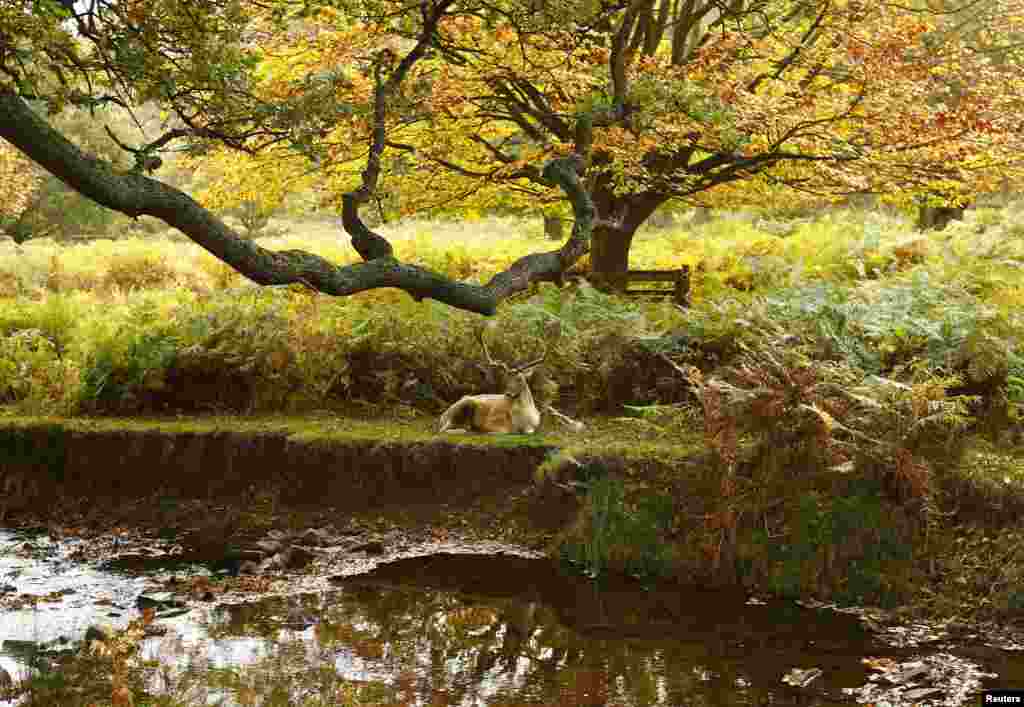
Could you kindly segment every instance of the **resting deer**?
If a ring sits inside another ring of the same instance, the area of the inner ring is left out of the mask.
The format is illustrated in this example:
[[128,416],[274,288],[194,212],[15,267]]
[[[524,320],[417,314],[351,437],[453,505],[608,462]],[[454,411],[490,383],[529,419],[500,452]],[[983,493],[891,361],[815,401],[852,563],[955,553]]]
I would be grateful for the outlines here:
[[[490,354],[481,332],[479,337],[488,363],[507,372],[509,379],[505,393],[464,396],[441,415],[439,433],[462,433],[473,431],[495,434],[529,434],[534,432],[540,424],[541,417],[529,386],[529,379],[537,366],[546,358],[547,350],[536,360],[514,367],[493,359]],[[452,427],[456,422],[467,417],[468,429]]]

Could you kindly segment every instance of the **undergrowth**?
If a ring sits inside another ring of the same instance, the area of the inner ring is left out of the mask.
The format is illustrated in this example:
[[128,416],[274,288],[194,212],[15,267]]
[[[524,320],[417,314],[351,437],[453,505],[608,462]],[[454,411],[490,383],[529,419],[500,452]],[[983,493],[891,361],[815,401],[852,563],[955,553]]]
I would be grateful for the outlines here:
[[[684,312],[667,301],[624,300],[595,291],[584,280],[562,291],[548,284],[503,306],[487,336],[496,356],[512,362],[548,352],[537,386],[542,398],[581,414],[620,413],[624,408],[694,403],[690,388],[660,357],[667,353],[708,373],[758,344],[755,329],[778,331],[805,348],[809,360],[842,364],[863,372],[912,383],[929,376],[960,376],[960,391],[991,397],[1001,390],[1011,417],[1024,396],[1024,367],[1018,354],[1023,283],[1015,263],[1024,261],[1024,249],[995,237],[1016,231],[1015,211],[979,213],[977,221],[938,233],[912,234],[908,223],[892,216],[853,211],[824,214],[780,229],[775,221],[728,218],[691,228],[639,233],[632,254],[633,267],[692,267],[694,306]],[[35,242],[0,255],[0,272],[16,285],[17,295],[0,300],[0,400],[24,412],[97,413],[223,410],[246,412],[372,406],[434,414],[461,395],[500,389],[502,381],[483,364],[479,319],[428,300],[418,304],[396,290],[382,290],[337,300],[299,288],[258,288],[191,244],[169,239],[126,239],[62,247]],[[528,222],[491,220],[459,227],[417,221],[390,231],[400,256],[457,278],[482,282],[524,252],[537,249],[542,234]],[[268,247],[304,247],[343,263],[356,257],[336,236],[303,228],[264,242]]]

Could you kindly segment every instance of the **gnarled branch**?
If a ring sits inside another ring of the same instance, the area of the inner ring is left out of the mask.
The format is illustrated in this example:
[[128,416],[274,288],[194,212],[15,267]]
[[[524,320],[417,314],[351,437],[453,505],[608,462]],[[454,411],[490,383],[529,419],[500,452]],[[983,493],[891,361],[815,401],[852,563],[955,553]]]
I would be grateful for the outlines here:
[[86,154],[41,118],[8,86],[0,85],[0,136],[67,185],[101,205],[130,216],[150,215],[177,229],[243,275],[261,285],[303,283],[327,295],[342,296],[382,287],[397,287],[418,299],[431,298],[458,308],[487,315],[494,314],[499,301],[539,280],[554,280],[588,250],[595,208],[576,175],[577,160],[573,157],[555,159],[545,167],[544,176],[563,189],[571,201],[577,217],[572,236],[559,251],[525,256],[483,286],[458,282],[418,266],[402,263],[386,253],[349,266],[338,266],[317,255],[298,250],[270,251],[246,240],[185,193],[140,173],[117,170],[105,161]]
[[[397,287],[419,300],[431,298],[459,308],[488,315],[494,313],[499,301],[539,280],[560,280],[563,272],[588,251],[594,219],[594,205],[578,179],[582,160],[574,156],[554,159],[543,168],[542,179],[561,187],[571,201],[576,218],[572,236],[560,250],[523,256],[484,286],[452,281],[443,275],[397,260],[388,241],[368,228],[359,217],[358,208],[373,197],[381,169],[381,157],[386,144],[386,112],[388,99],[394,94],[415,62],[424,56],[452,0],[422,0],[423,23],[415,46],[396,65],[390,52],[381,52],[374,61],[374,119],[367,162],[360,187],[344,195],[342,222],[364,262],[340,267],[317,255],[299,250],[271,251],[245,239],[185,193],[140,173],[117,170],[109,163],[86,154],[33,112],[12,86],[0,83],[0,136],[78,192],[104,206],[131,216],[150,215],[177,229],[244,276],[263,286],[301,283],[327,295],[343,296],[381,287]],[[589,116],[582,117],[581,124],[589,125]]]

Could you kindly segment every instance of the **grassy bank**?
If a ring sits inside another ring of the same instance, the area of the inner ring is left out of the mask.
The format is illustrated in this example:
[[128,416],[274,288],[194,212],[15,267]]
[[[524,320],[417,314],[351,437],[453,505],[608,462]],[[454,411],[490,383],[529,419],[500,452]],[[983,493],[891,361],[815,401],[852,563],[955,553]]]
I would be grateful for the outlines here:
[[1024,458],[972,434],[947,447],[950,457],[922,456],[919,461],[930,465],[920,489],[906,488],[893,468],[867,462],[842,468],[810,459],[806,446],[750,435],[741,438],[733,465],[724,464],[702,435],[667,434],[646,426],[640,433],[631,419],[598,419],[583,436],[438,438],[430,433],[431,419],[358,421],[330,416],[311,418],[225,416],[181,419],[98,418],[8,418],[0,425],[6,517],[44,518],[56,512],[64,525],[203,528],[204,518],[219,518],[194,502],[238,509],[239,533],[299,529],[335,519],[402,526],[411,522],[473,537],[542,546],[588,573],[623,572],[648,580],[669,578],[705,586],[743,586],[752,592],[913,609],[926,614],[962,618],[1013,618],[1024,605],[1017,578],[1024,567],[1024,546],[1016,520],[1024,506]]

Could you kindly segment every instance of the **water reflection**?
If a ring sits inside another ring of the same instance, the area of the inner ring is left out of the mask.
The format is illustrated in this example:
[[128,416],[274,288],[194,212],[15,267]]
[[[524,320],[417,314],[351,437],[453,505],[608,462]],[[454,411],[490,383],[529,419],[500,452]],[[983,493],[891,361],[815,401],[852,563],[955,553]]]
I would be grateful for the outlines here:
[[57,542],[43,534],[14,533],[0,530],[0,599],[15,598],[0,604],[0,666],[17,680],[25,677],[39,645],[58,645],[80,639],[91,624],[103,623],[118,627],[126,625],[134,611],[133,599],[142,589],[144,578],[112,575],[75,559],[82,543],[73,539]]
[[[870,641],[854,618],[800,609],[784,602],[747,607],[742,596],[723,593],[699,593],[672,588],[646,589],[630,581],[607,581],[602,586],[561,572],[549,562],[519,558],[443,555],[397,561],[361,577],[338,580],[338,591],[211,608],[201,623],[181,623],[173,637],[148,641],[145,652],[164,666],[151,687],[179,693],[187,683],[217,687],[202,698],[227,697],[241,704],[244,691],[275,686],[294,703],[351,684],[360,686],[364,703],[405,705],[681,705],[840,704],[839,688],[861,685],[866,677],[859,658],[869,653]],[[783,674],[793,667],[820,667],[825,675],[808,691],[798,693],[779,683]]]
[[[291,576],[288,587],[313,586],[318,590],[233,604],[189,601],[184,614],[163,613],[156,624],[168,628],[165,636],[145,639],[131,682],[138,701],[143,691],[170,698],[155,704],[325,707],[336,704],[493,706],[534,705],[834,705],[851,703],[840,689],[864,685],[867,676],[860,660],[864,656],[914,657],[914,650],[877,646],[852,616],[802,609],[787,601],[749,607],[743,594],[694,592],[674,586],[648,587],[621,578],[598,583],[564,572],[551,562],[508,555],[439,554],[393,561],[364,574],[300,585],[304,575]],[[127,562],[123,540],[107,546],[0,531],[0,665],[18,679],[29,676],[40,646],[49,651],[72,646],[94,622],[121,626],[138,615],[137,595],[190,584],[181,580],[209,570],[186,564],[146,540],[129,549]],[[1001,684],[1015,684],[1024,673],[1024,660],[986,650],[974,656],[1000,675]],[[821,668],[823,675],[801,691],[782,684],[781,677],[795,668]],[[110,676],[86,662],[68,683],[71,695],[90,676],[109,694]],[[69,701],[61,699],[23,704],[89,705],[95,699]],[[53,660],[59,672],[74,668]]]

